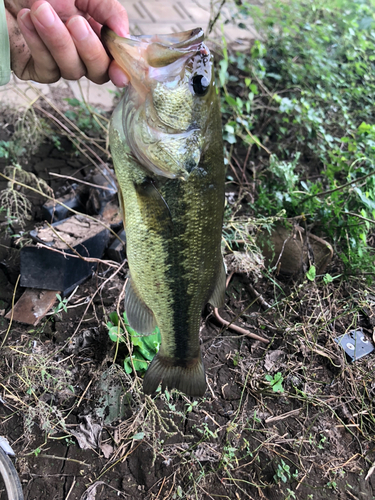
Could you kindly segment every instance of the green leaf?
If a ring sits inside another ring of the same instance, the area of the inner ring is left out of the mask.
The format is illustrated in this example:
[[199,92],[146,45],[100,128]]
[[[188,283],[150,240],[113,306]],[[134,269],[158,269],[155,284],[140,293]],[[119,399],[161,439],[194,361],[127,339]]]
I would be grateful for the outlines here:
[[140,432],[133,435],[131,439],[136,440],[141,440],[145,437],[145,433],[144,432]]
[[122,335],[124,333],[122,329],[115,325],[111,325],[108,321],[107,325],[108,329],[108,333],[110,338],[113,342],[117,342],[117,341],[121,342],[125,342],[125,341]]
[[283,379],[282,373],[278,372],[273,377],[269,374],[266,374],[265,377],[268,382],[270,382],[272,388],[274,392],[280,392],[280,393],[284,392],[284,389],[282,385]]
[[131,374],[133,370],[130,361],[130,357],[129,357],[125,359],[124,363],[124,367],[125,371],[127,374]]
[[75,98],[65,98],[64,100],[70,105],[74,107],[81,106],[82,102],[79,100]]
[[226,94],[225,99],[227,103],[235,108],[237,108],[237,103],[236,99],[235,99],[231,96]]
[[308,280],[313,281],[315,280],[316,274],[316,268],[313,264],[308,271],[307,270],[306,276]]
[[117,326],[119,322],[119,319],[116,311],[114,311],[109,314],[109,318],[112,323]]
[[220,69],[219,70],[219,78],[221,86],[222,87],[224,87],[228,77],[228,60],[224,59],[219,62]]
[[77,113],[73,112],[75,111],[68,110],[64,113],[67,118],[72,121],[76,121],[78,118]]
[[[131,358],[133,361],[134,368],[142,374],[148,369],[148,362],[152,361],[159,349],[161,341],[160,329],[157,326],[151,335],[139,335],[129,326],[125,312],[123,313],[126,329],[128,331],[133,348],[133,353]],[[130,355],[124,360],[124,368],[127,374],[132,372],[132,368],[130,360]],[[122,337],[120,337],[120,341],[124,341]],[[110,328],[110,332],[114,331]],[[107,326],[111,326],[108,323]]]
[[323,281],[325,285],[326,283],[326,285],[332,282],[335,279],[328,273],[323,276]]

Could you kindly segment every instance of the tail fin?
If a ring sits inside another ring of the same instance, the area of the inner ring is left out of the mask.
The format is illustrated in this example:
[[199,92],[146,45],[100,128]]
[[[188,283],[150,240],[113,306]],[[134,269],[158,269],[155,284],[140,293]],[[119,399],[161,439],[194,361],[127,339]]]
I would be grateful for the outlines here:
[[145,375],[143,383],[143,389],[146,394],[153,394],[156,390],[161,381],[162,383],[162,390],[175,388],[189,396],[195,396],[202,397],[206,389],[206,380],[204,367],[201,355],[197,358],[184,363],[178,361],[173,358],[168,358],[157,354],[151,363]]

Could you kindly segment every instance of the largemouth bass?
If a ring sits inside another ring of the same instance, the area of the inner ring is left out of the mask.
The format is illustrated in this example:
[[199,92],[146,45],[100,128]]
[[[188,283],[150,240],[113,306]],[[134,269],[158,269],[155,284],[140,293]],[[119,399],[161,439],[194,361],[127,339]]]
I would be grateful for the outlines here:
[[115,60],[128,75],[130,82],[121,101],[114,111],[110,126],[110,145],[119,186],[127,241],[127,255],[130,272],[130,278],[126,287],[125,309],[130,326],[141,334],[151,333],[157,323],[162,340],[159,352],[151,363],[145,375],[143,385],[144,393],[153,394],[161,381],[163,390],[176,388],[190,396],[202,396],[206,389],[206,380],[199,340],[199,332],[202,309],[208,302],[217,308],[223,304],[225,291],[225,272],[221,250],[221,236],[224,206],[224,167],[220,107],[214,79],[212,57],[204,42],[204,35],[201,29],[169,35],[119,37],[105,26],[102,30],[102,39]]

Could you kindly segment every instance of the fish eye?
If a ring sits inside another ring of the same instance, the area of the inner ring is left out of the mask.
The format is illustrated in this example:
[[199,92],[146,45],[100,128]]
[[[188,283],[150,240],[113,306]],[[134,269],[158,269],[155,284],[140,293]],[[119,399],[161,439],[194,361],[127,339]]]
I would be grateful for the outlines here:
[[209,88],[209,82],[207,78],[205,76],[201,75],[194,75],[192,79],[192,85],[194,93],[199,96],[204,96],[207,92]]

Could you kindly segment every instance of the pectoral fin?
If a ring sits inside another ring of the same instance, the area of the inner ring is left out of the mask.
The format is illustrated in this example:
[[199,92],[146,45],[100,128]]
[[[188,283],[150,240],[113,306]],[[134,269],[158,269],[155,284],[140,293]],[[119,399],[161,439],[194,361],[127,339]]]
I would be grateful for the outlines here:
[[147,223],[149,229],[158,233],[172,231],[173,225],[171,213],[168,205],[158,190],[152,182],[147,180],[141,184],[135,186],[138,202],[141,208],[142,216]]
[[218,308],[223,306],[225,301],[226,279],[226,274],[224,260],[221,265],[219,270],[215,287],[213,292],[208,302],[214,307]]
[[125,293],[125,310],[129,324],[137,333],[144,334],[150,334],[154,331],[156,324],[154,316],[152,312],[141,299],[130,277],[126,286]]

